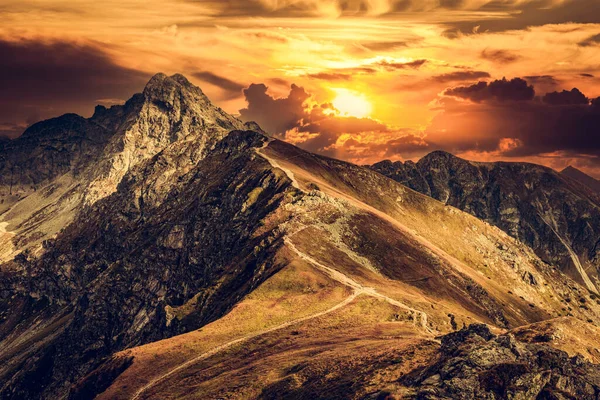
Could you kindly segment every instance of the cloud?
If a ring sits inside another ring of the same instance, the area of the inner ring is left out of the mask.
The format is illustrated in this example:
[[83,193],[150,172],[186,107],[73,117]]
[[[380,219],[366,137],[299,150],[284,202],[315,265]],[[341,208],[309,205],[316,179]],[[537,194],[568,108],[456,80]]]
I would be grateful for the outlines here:
[[267,93],[268,87],[263,84],[251,84],[247,89],[242,90],[248,105],[246,108],[240,110],[240,117],[245,121],[255,121],[264,129],[269,133],[282,135],[293,128],[298,126],[299,122],[305,117],[306,113],[304,104],[311,96],[302,88],[292,84],[288,97],[282,98],[274,98]]
[[470,81],[479,79],[484,78],[490,78],[490,73],[483,71],[455,71],[457,72],[452,72],[435,76],[432,79],[437,82],[442,83],[457,81]]
[[446,22],[447,29],[444,33],[445,37],[456,38],[464,35],[479,34],[493,32],[503,32],[515,30],[521,30],[531,27],[552,24],[577,23],[584,24],[595,24],[600,23],[600,3],[596,0],[568,0],[560,1],[542,0],[520,1],[505,1],[493,0],[482,6],[480,11],[497,13],[497,17],[476,18]]
[[465,1],[463,0],[440,0],[440,7],[445,8],[452,9],[456,9],[460,8],[464,5]]
[[579,46],[585,47],[592,46],[599,46],[600,44],[600,34],[599,34],[592,36],[584,40],[579,43]]
[[383,52],[397,49],[403,47],[407,47],[408,43],[405,41],[383,41],[379,42],[373,41],[375,42],[363,42],[359,46],[375,52]]
[[315,79],[329,81],[336,81],[343,80],[347,81],[352,79],[352,75],[347,73],[331,72],[321,72],[319,73],[309,74],[305,75],[310,78]]
[[513,53],[507,50],[501,50],[503,49],[496,50],[492,50],[484,49],[481,54],[481,58],[486,59],[499,64],[508,64],[513,63],[517,61],[522,58],[521,56]]
[[[85,43],[24,39],[8,40],[0,38],[0,117],[0,124],[20,129],[24,124],[70,112],[90,115],[99,99],[127,99],[134,93],[141,90],[151,75],[143,72],[117,65],[103,48],[93,43]],[[2,132],[15,136],[21,133],[5,129]]]
[[224,99],[231,99],[236,98],[242,95],[242,90],[247,86],[242,84],[225,77],[223,77],[208,71],[200,71],[192,73],[192,77],[193,76],[202,81],[209,83],[222,89],[226,94]]
[[481,82],[468,86],[464,86],[447,89],[444,93],[447,96],[470,100],[474,102],[491,101],[497,101],[501,102],[512,101],[523,101],[532,100],[536,94],[533,86],[528,85],[526,81],[520,78],[511,79],[510,81],[504,78],[501,80],[496,80],[488,84],[487,82]]
[[334,155],[334,147],[342,135],[349,135],[367,132],[388,132],[389,128],[381,122],[368,118],[359,118],[340,115],[339,111],[330,103],[317,103],[305,89],[293,84],[287,97],[275,98],[269,94],[267,86],[263,84],[252,84],[249,88],[244,90],[247,104],[246,108],[240,110],[240,115],[243,121],[255,121],[268,132],[285,139],[307,150],[328,155]]
[[[440,103],[442,111],[433,119],[432,123],[426,130],[425,140],[433,146],[458,153],[471,152],[471,154],[493,154],[497,157],[544,157],[550,154],[593,160],[600,166],[600,122],[600,98],[589,102],[586,96],[576,88],[570,91],[552,92],[541,98],[532,98],[533,87],[527,97],[519,95],[520,101],[489,101],[467,102],[454,101],[450,98]],[[505,88],[510,88],[507,93],[513,93],[513,85],[506,86],[510,81],[500,81]],[[484,91],[486,86],[480,83],[477,87]],[[471,91],[462,91],[461,94],[466,93],[471,97]],[[517,93],[525,93],[520,89]],[[518,84],[523,89],[523,83]]]
[[389,71],[408,69],[418,69],[429,61],[425,59],[419,59],[412,61],[405,62],[397,61],[392,61],[384,60],[378,61],[372,64],[373,65],[381,67]]
[[570,91],[554,92],[548,93],[543,97],[542,101],[547,104],[552,105],[585,105],[589,104],[589,100],[578,88],[574,88]]

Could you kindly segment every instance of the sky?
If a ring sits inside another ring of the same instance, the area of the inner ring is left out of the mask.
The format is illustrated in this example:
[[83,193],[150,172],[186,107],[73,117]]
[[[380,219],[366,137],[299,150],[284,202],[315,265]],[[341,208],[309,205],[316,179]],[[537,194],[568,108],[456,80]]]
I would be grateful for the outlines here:
[[433,150],[444,150],[475,161],[528,161],[560,169],[570,164],[600,179],[600,0],[144,0],[92,1],[2,0],[0,10],[0,135],[17,137],[32,123],[69,112],[89,117],[98,103],[108,106],[122,103],[141,89],[154,73],[183,73],[223,109],[245,120],[254,120],[273,135],[314,152],[366,165],[382,160],[416,160]]

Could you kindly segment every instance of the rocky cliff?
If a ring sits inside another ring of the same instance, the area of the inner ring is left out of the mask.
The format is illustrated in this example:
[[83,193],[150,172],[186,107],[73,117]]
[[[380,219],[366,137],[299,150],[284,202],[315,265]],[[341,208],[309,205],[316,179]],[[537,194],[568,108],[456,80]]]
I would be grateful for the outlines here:
[[383,161],[372,166],[374,170],[446,204],[456,207],[496,226],[530,246],[547,263],[559,266],[562,270],[594,292],[599,292],[600,255],[597,245],[600,241],[600,198],[596,192],[565,175],[538,165],[523,163],[480,163],[470,162],[444,152],[438,151],[427,155],[416,163]]

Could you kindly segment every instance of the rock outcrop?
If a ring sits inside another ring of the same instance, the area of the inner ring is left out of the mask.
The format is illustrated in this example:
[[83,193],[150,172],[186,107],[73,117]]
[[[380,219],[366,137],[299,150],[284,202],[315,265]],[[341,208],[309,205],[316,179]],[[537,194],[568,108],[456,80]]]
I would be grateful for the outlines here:
[[473,399],[567,399],[596,400],[600,394],[600,367],[586,361],[580,356],[570,357],[564,352],[542,343],[526,343],[518,341],[511,334],[497,335],[493,334],[486,325],[472,325],[457,332],[449,334],[441,338],[441,346],[438,359],[429,365],[402,378],[403,383],[417,388],[416,393],[406,397],[425,400],[452,399],[468,400]]

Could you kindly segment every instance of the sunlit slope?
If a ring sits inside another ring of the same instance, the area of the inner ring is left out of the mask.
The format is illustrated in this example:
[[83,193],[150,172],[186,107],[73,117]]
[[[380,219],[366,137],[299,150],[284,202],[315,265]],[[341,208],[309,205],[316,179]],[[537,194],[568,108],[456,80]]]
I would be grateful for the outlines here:
[[[402,392],[398,377],[428,360],[437,350],[436,336],[475,322],[489,323],[497,332],[542,321],[562,321],[556,317],[570,316],[582,326],[592,330],[600,315],[596,297],[552,267],[544,264],[527,248],[499,230],[467,214],[411,190],[368,169],[311,154],[279,141],[269,141],[255,151],[269,162],[275,173],[285,175],[302,194],[294,201],[283,205],[273,214],[285,222],[279,227],[284,233],[284,244],[277,254],[277,263],[286,266],[243,300],[224,317],[199,330],[118,353],[116,361],[133,357],[131,364],[99,398],[257,398],[318,396],[321,391],[336,391],[344,398],[365,396],[372,390],[386,388],[391,392]],[[102,391],[103,371],[97,371],[80,383],[80,391],[96,386]],[[576,348],[570,340],[563,348],[576,353]],[[581,352],[591,354],[590,338]]]
[[[352,249],[354,261],[358,259],[371,268],[360,268],[381,281],[375,286],[388,291],[395,284],[408,285],[421,292],[428,302],[446,304],[478,315],[481,320],[505,327],[517,326],[561,315],[571,315],[595,321],[598,317],[595,296],[550,266],[540,261],[529,248],[499,230],[461,211],[415,192],[396,182],[362,167],[314,155],[279,141],[273,141],[260,153],[294,177],[295,184],[305,191],[313,190],[344,203],[349,213],[335,220],[323,221],[306,229],[313,229],[300,246],[308,252],[319,252],[319,246],[311,246],[311,240],[316,237],[315,227],[326,237],[335,239],[326,242],[342,242],[337,248]],[[592,306],[581,307],[571,301],[574,296],[586,298]],[[338,266],[340,257],[325,262]],[[331,257],[332,251],[323,251],[322,257]]]

